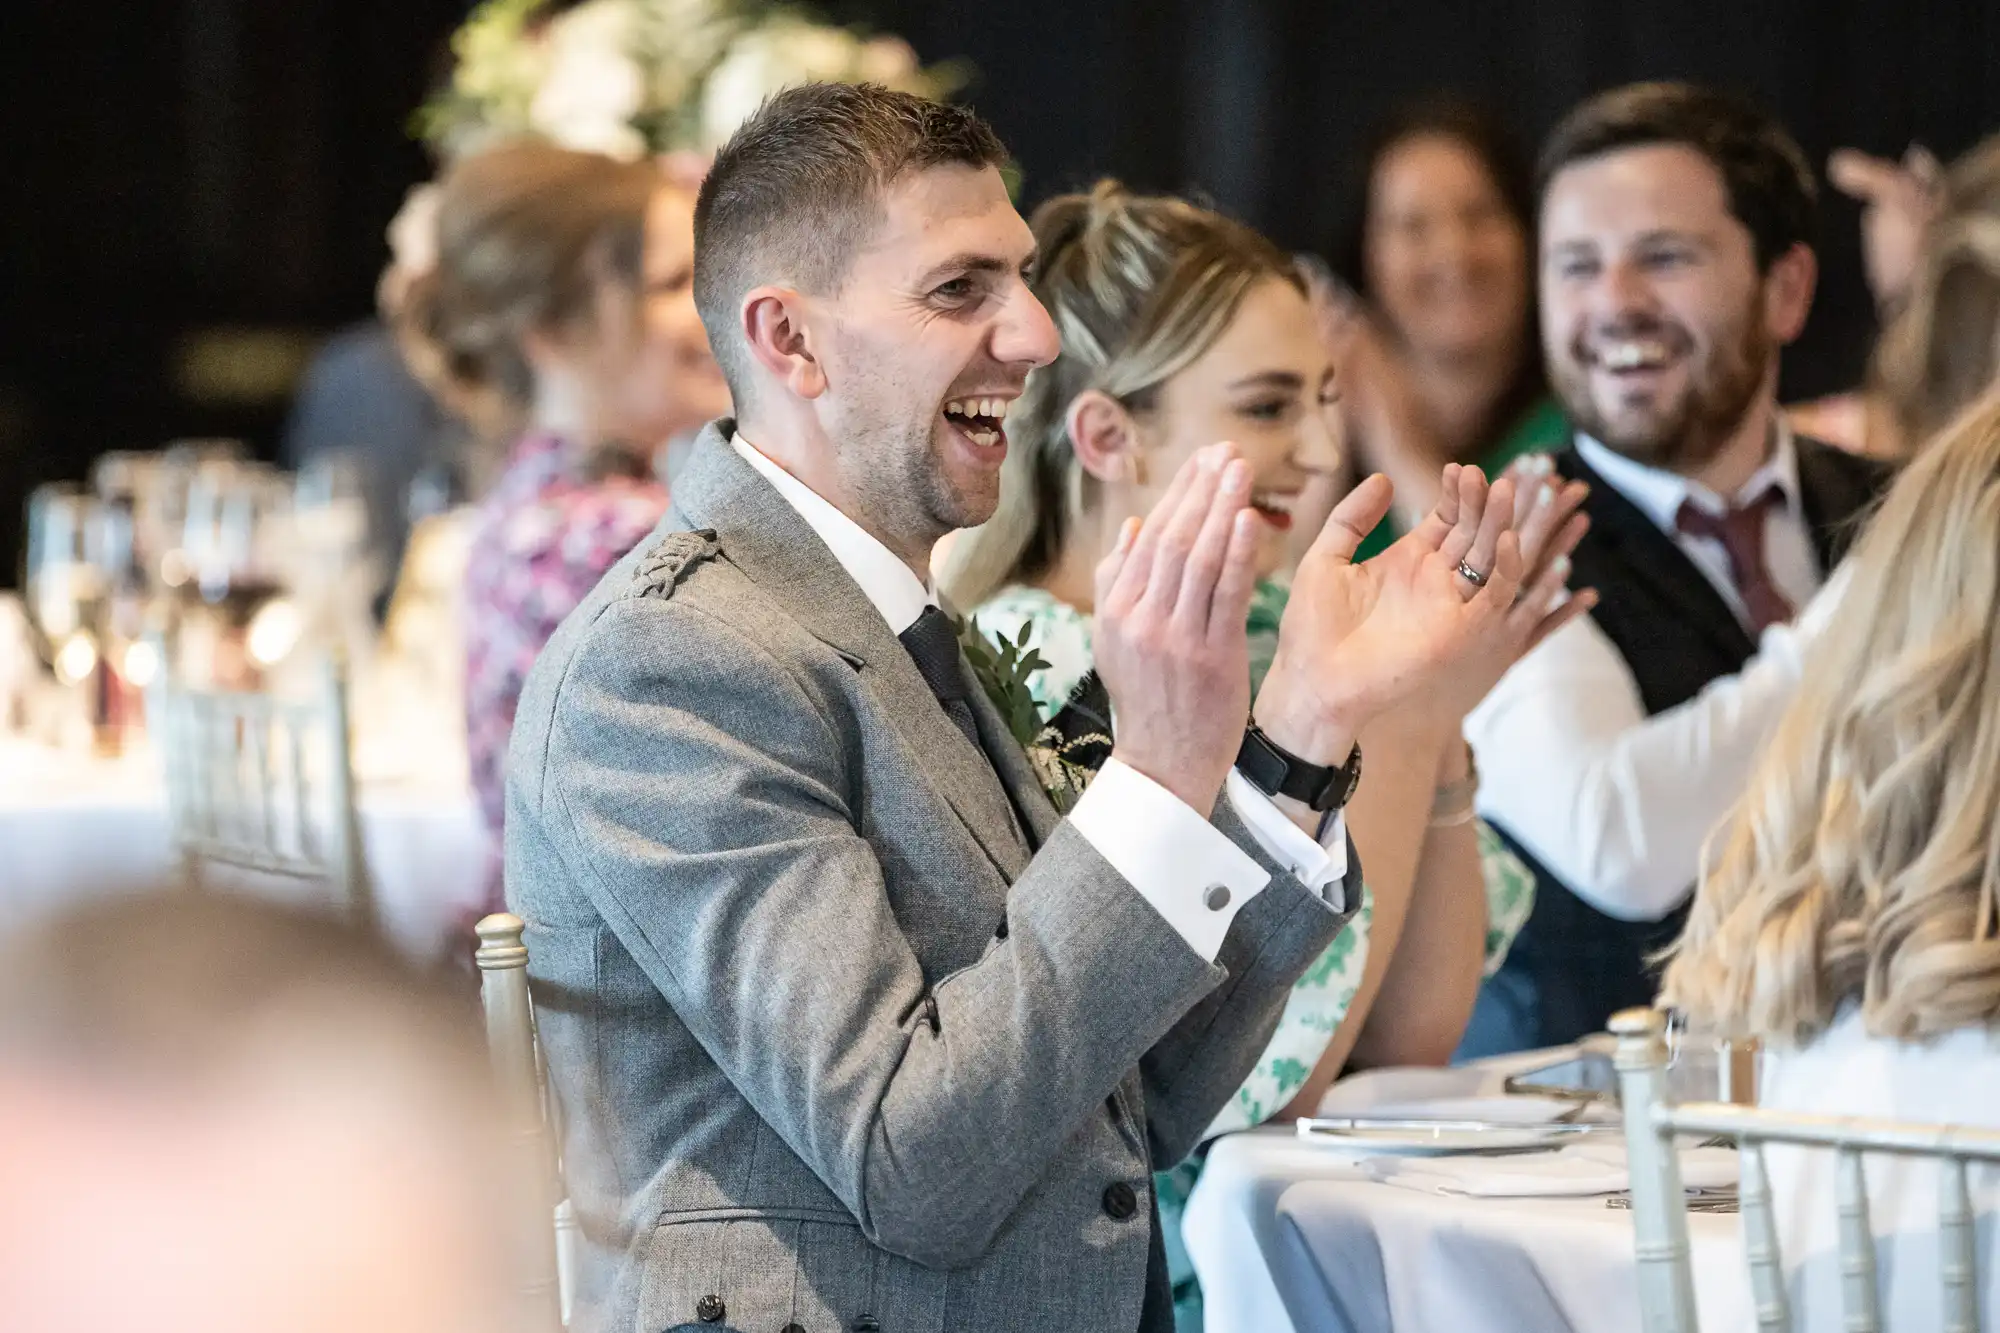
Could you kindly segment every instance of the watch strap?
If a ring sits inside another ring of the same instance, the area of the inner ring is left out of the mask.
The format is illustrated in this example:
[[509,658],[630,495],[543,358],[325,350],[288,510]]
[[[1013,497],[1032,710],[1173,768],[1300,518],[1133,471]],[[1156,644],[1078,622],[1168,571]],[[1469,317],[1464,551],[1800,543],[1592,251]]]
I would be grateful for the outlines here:
[[1361,750],[1357,743],[1345,764],[1338,766],[1316,765],[1282,748],[1252,722],[1246,729],[1235,767],[1247,780],[1268,796],[1286,796],[1322,813],[1343,808],[1359,784]]

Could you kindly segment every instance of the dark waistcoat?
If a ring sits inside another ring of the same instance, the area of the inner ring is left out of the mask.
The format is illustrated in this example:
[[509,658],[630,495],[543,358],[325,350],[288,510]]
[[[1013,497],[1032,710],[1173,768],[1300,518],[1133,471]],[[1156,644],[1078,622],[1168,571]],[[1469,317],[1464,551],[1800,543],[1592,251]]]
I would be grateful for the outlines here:
[[[1713,680],[1739,671],[1756,652],[1756,643],[1715,588],[1671,538],[1570,449],[1556,458],[1561,475],[1588,482],[1591,528],[1573,555],[1572,586],[1597,588],[1601,599],[1592,616],[1632,673],[1649,717],[1689,701]],[[1622,921],[1599,912],[1562,884],[1496,822],[1501,837],[1536,872],[1537,903],[1499,973],[1484,986],[1459,1055],[1463,1058],[1564,1043],[1603,1029],[1609,1016],[1622,1008],[1651,1003],[1658,983],[1650,957],[1677,937],[1687,916],[1686,901],[1659,921]],[[1801,497],[1822,576],[1838,562],[1868,509],[1891,475],[1883,464],[1801,437],[1796,440]]]

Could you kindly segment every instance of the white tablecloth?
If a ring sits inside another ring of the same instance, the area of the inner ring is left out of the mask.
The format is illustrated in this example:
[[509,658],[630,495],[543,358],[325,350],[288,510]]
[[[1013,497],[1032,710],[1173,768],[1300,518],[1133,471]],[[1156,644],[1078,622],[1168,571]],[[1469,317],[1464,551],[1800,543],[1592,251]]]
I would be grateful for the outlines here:
[[[173,870],[164,794],[154,756],[144,751],[113,761],[11,739],[0,741],[0,930],[10,929],[44,911],[95,894],[156,885]],[[476,904],[484,886],[486,844],[469,787],[448,771],[406,775],[395,781],[363,781],[358,795],[363,840],[385,930],[404,947],[426,957],[445,948],[461,916]]]
[[[1375,1182],[1322,1180],[1294,1184],[1281,1191],[1276,1206],[1276,1249],[1266,1257],[1296,1312],[1295,1327],[1303,1331],[1451,1330],[1455,1333],[1627,1333],[1640,1327],[1631,1212],[1606,1208],[1604,1198],[1452,1198]],[[1734,1215],[1694,1213],[1689,1218],[1702,1328],[1727,1333],[1748,1329],[1748,1279]]]
[[[1201,1282],[1206,1333],[1425,1333],[1515,1333],[1626,1333],[1639,1328],[1630,1212],[1606,1208],[1603,1198],[1459,1198],[1431,1194],[1373,1180],[1336,1146],[1300,1140],[1290,1126],[1274,1126],[1225,1137],[1214,1144],[1183,1218],[1183,1240]],[[1704,1330],[1747,1329],[1748,1283],[1734,1215],[1691,1215]],[[1495,1092],[1505,1074],[1524,1062],[1520,1059],[1465,1073],[1464,1094]],[[1295,1323],[1281,1288],[1303,1306]]]

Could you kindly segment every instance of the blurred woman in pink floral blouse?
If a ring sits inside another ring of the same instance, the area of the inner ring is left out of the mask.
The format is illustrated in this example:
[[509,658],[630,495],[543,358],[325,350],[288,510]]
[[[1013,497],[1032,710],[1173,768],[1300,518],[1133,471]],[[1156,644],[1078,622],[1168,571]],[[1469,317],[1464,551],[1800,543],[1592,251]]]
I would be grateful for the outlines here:
[[656,476],[654,455],[669,439],[729,410],[728,394],[711,355],[692,299],[693,192],[651,162],[628,163],[524,139],[498,146],[456,164],[441,183],[437,266],[413,294],[410,321],[461,399],[496,400],[519,417],[525,429],[477,516],[466,575],[467,727],[472,779],[494,848],[486,902],[496,910],[502,899],[498,859],[506,748],[522,683],[542,645],[603,574],[653,527],[667,508],[667,492]]

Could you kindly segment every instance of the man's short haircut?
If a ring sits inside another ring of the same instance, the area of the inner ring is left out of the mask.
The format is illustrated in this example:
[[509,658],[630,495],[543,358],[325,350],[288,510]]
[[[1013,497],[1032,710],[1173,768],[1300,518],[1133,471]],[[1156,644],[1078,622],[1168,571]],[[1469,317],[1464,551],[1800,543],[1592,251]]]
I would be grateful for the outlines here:
[[906,173],[943,165],[994,167],[1006,162],[1006,151],[992,128],[967,109],[872,85],[821,84],[790,88],[771,97],[721,148],[703,183],[696,208],[694,295],[710,344],[740,409],[748,383],[748,359],[737,324],[743,295],[764,282],[781,282],[818,295],[838,290],[855,253],[882,219],[882,192]]
[[1721,91],[1685,83],[1659,82],[1634,84],[1604,92],[1584,102],[1561,121],[1545,144],[1538,166],[1538,194],[1543,200],[1555,175],[1573,164],[1619,150],[1650,145],[1679,145],[1694,149],[1710,162],[1722,178],[1730,211],[1750,232],[1759,269],[1765,271],[1795,244],[1811,244],[1815,233],[1817,189],[1814,173],[1799,145],[1779,122],[1748,100]]

